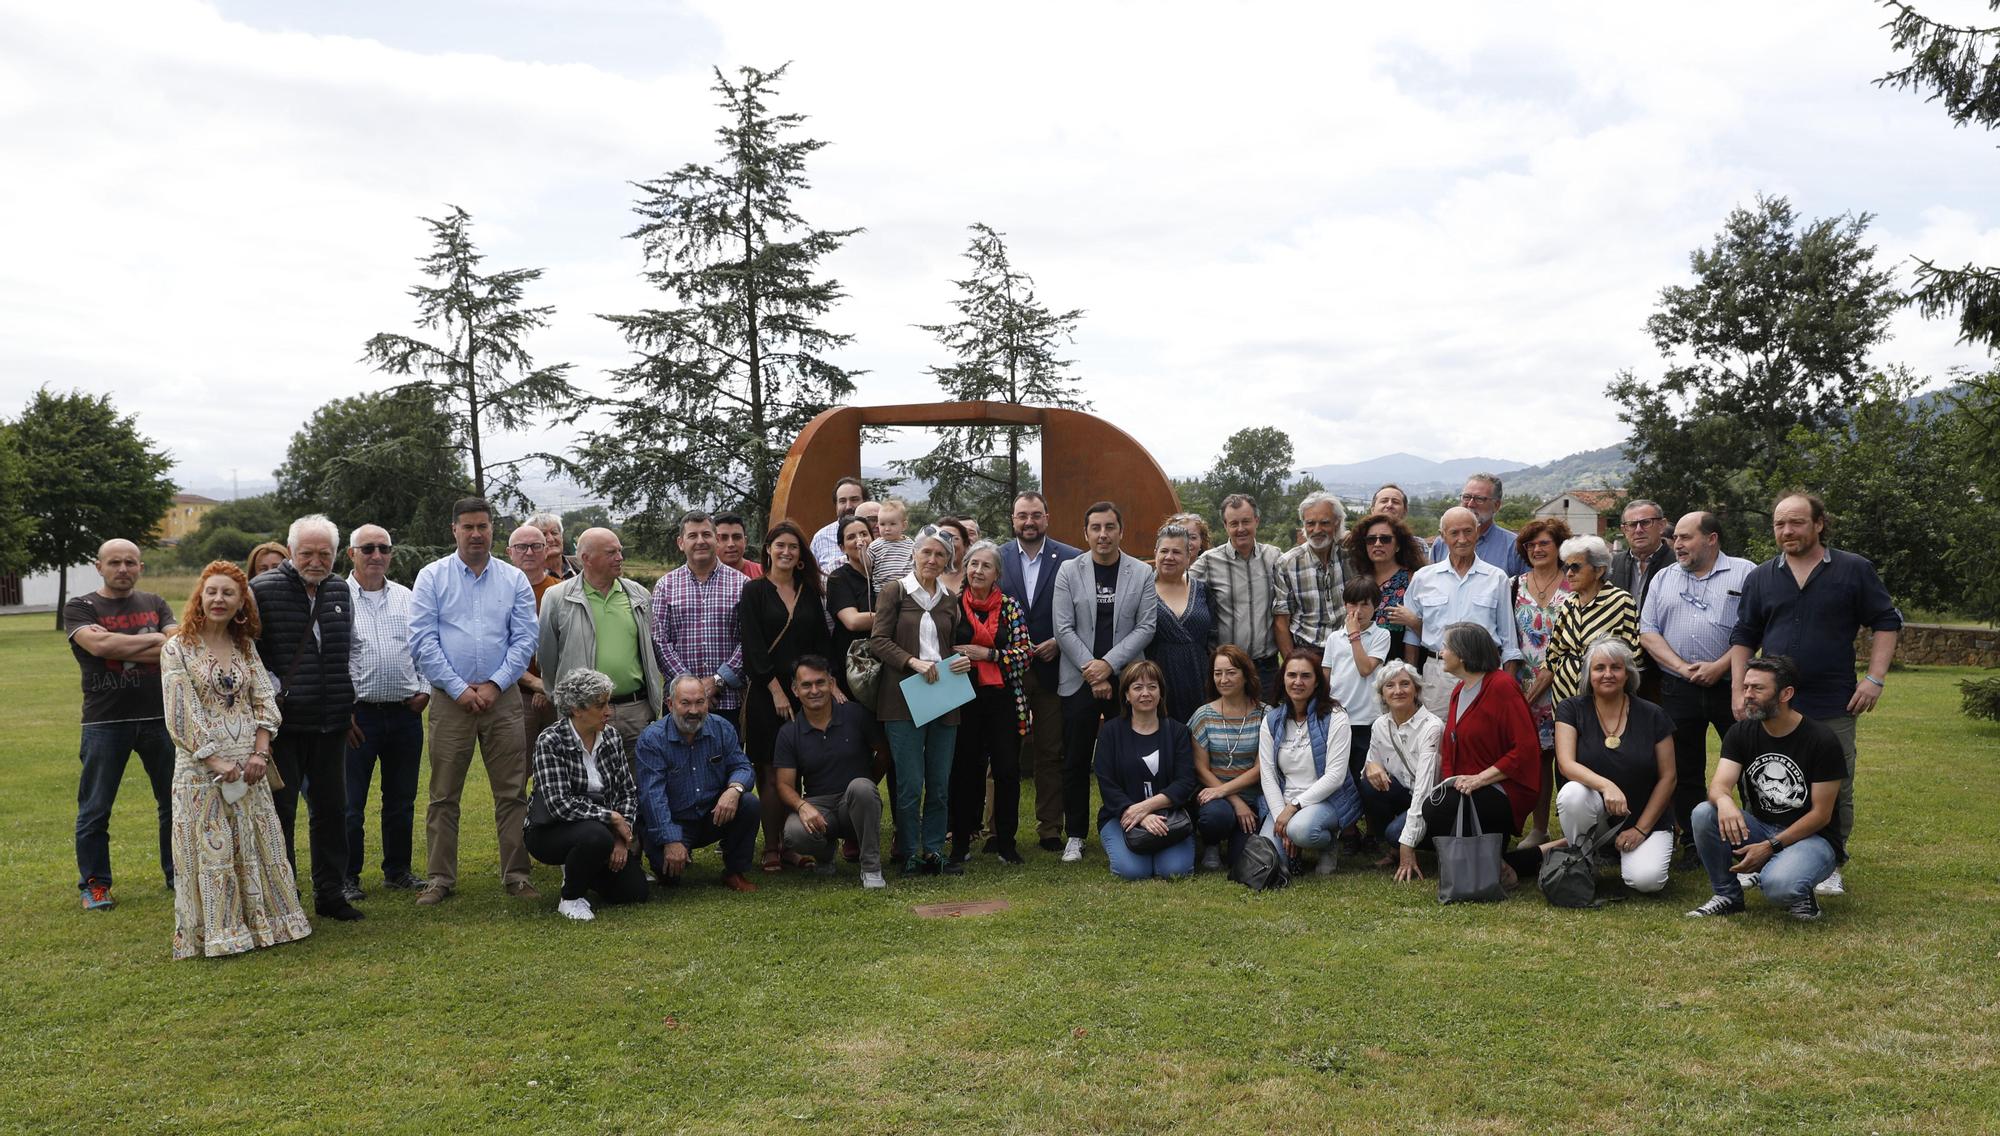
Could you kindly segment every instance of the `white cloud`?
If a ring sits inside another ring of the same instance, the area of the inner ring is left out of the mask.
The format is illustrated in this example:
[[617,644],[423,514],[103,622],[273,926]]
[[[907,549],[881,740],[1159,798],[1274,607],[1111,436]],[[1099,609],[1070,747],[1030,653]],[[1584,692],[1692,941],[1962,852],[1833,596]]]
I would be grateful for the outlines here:
[[[830,145],[815,156],[805,215],[825,227],[867,226],[829,265],[852,294],[829,323],[858,337],[845,362],[868,370],[863,401],[924,401],[936,348],[912,323],[944,319],[969,221],[1000,227],[1052,305],[1088,309],[1074,354],[1094,402],[1178,471],[1203,468],[1231,429],[1275,422],[1292,429],[1302,463],[1355,460],[1392,450],[1539,460],[1616,440],[1621,430],[1601,390],[1615,370],[1656,365],[1641,326],[1660,287],[1685,276],[1687,254],[1757,192],[1790,193],[1803,214],[1875,211],[1883,259],[2000,260],[2000,224],[1984,192],[1994,152],[1915,98],[1868,86],[1890,60],[1872,8],[1701,3],[1662,10],[1463,4],[1393,11],[1332,5],[737,5],[716,0],[667,21],[702,28],[723,65],[794,63],[780,98]],[[489,264],[546,266],[532,300],[558,306],[557,324],[530,344],[542,360],[569,360],[600,390],[625,351],[596,314],[653,302],[636,273],[627,182],[713,153],[712,76],[662,43],[657,74],[635,71],[636,44],[595,61],[575,34],[545,63],[532,4],[497,8],[472,54],[276,28],[278,15],[157,0],[86,5],[7,4],[0,54],[0,160],[19,175],[0,183],[0,407],[15,407],[40,382],[110,392],[181,459],[181,479],[206,486],[269,471],[313,407],[376,382],[355,360],[369,333],[406,326],[424,215],[453,202],[472,210]],[[1910,317],[1883,356],[1935,373],[1980,357],[1954,345],[1951,326]],[[610,21],[600,39],[616,38],[616,5],[573,12],[573,19]]]

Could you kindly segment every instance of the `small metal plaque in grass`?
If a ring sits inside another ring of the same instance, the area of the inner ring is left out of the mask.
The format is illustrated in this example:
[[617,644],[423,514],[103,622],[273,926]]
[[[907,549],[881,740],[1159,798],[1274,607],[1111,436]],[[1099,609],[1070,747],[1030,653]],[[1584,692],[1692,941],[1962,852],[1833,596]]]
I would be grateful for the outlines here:
[[918,905],[912,909],[918,916],[926,918],[954,918],[964,916],[976,916],[990,914],[1010,909],[1009,901],[1002,900],[982,900]]

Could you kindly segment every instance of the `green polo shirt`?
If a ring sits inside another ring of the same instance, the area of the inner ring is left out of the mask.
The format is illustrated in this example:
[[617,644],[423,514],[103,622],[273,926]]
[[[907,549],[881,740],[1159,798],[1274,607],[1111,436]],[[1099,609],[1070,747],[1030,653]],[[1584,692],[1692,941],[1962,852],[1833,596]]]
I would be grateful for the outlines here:
[[592,616],[596,645],[595,668],[608,676],[613,683],[613,697],[625,697],[643,688],[644,680],[643,664],[640,654],[640,632],[627,595],[615,581],[607,594],[600,594],[584,580],[580,586]]

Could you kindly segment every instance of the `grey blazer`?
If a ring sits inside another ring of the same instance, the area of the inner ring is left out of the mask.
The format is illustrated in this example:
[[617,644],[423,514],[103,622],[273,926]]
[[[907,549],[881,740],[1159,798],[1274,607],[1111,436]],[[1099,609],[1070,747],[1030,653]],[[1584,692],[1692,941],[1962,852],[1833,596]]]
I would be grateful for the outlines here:
[[[1054,629],[1061,657],[1059,693],[1066,696],[1084,687],[1082,669],[1096,657],[1093,649],[1096,621],[1094,561],[1087,553],[1061,563],[1056,575],[1053,609]],[[1141,560],[1121,553],[1113,618],[1113,645],[1104,658],[1115,674],[1142,655],[1154,636],[1158,604],[1152,570]]]

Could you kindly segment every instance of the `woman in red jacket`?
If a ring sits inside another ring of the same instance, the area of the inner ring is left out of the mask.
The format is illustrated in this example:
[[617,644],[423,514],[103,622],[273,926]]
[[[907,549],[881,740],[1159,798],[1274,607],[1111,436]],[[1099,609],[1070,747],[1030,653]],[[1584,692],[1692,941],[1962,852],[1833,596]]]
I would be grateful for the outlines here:
[[[1452,833],[1461,802],[1469,797],[1484,832],[1502,831],[1515,836],[1539,797],[1541,770],[1539,734],[1518,683],[1493,673],[1501,667],[1500,651],[1487,630],[1477,623],[1462,622],[1446,627],[1441,657],[1446,671],[1460,680],[1450,700],[1440,752],[1437,788],[1425,801],[1423,815],[1430,834]],[[1512,887],[1515,868],[1503,865],[1502,880]]]

